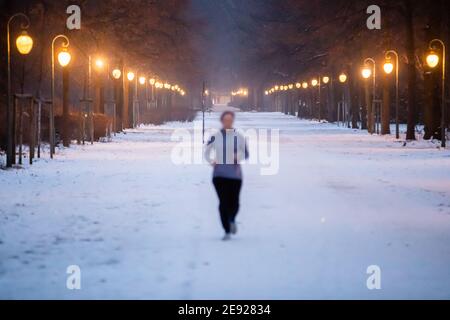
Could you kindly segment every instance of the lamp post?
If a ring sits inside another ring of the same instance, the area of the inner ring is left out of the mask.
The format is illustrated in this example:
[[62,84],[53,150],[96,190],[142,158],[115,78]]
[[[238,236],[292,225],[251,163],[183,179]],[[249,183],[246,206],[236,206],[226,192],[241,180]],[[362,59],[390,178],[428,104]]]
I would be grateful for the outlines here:
[[99,113],[105,114],[105,107],[104,90],[105,90],[104,77],[103,79],[104,73],[102,72],[106,71],[105,73],[107,74],[109,70],[109,63],[100,57],[96,57],[94,64],[96,73],[94,77],[94,112]]
[[16,18],[21,18],[26,22],[21,24],[22,33],[16,40],[16,47],[20,54],[27,55],[32,50],[33,44],[32,38],[24,31],[30,27],[30,19],[24,13],[17,13],[10,17],[7,23],[7,82],[7,151],[7,167],[11,167],[15,162],[15,146],[14,142],[15,120],[15,111],[12,103],[11,64],[11,47],[10,30],[12,21]]
[[202,106],[201,104],[202,110],[202,142],[204,145],[205,141],[205,98],[209,93],[207,89],[206,88],[206,83],[207,82],[203,81],[202,86],[202,91],[201,100]]
[[318,86],[318,95],[319,113],[319,123],[321,120],[321,78],[319,75],[318,79],[315,78],[311,80],[311,84],[313,88],[314,87]]
[[442,64],[441,93],[441,145],[444,149],[446,146],[446,112],[445,89],[445,84],[446,62],[446,47],[443,41],[439,39],[433,39],[429,44],[429,48],[430,52],[427,56],[426,61],[430,68],[435,68],[439,63],[439,57],[434,51],[435,45],[438,44],[442,47],[442,59],[441,66]]
[[[138,80],[137,73],[136,75],[133,71],[129,71],[127,74],[127,78],[130,83],[134,81],[134,86],[135,88],[132,101],[132,126],[135,127],[135,111],[137,98]],[[127,117],[129,116],[127,115],[126,115]]]
[[[365,65],[362,70],[362,75],[364,79],[368,79],[368,78],[372,77],[372,100],[368,99],[368,101],[367,101],[370,105],[370,107],[368,111],[368,116],[369,120],[368,122],[369,132],[372,133],[374,132],[374,112],[375,114],[374,107],[374,101],[376,98],[376,63],[374,59],[372,58],[366,58],[364,61],[364,65]],[[371,63],[373,68],[369,68],[368,64]]]
[[[114,124],[114,130],[115,132],[119,132],[122,128],[121,114],[123,105],[122,100],[123,102],[123,93],[121,89],[121,84],[124,82],[119,80],[121,79],[123,73],[121,68],[117,67],[116,67],[112,70],[111,74],[114,80],[114,94],[115,106],[113,122]],[[118,118],[120,120],[120,124],[118,120]]]
[[62,51],[58,55],[58,62],[62,67],[66,67],[70,62],[71,56],[67,49],[70,43],[68,37],[61,34],[54,37],[51,44],[51,103],[49,115],[50,121],[49,131],[50,149],[50,156],[52,159],[55,152],[55,131],[54,124],[55,92],[55,44],[58,39],[63,39],[62,47]]
[[[346,92],[346,88],[344,87],[344,89],[342,93],[342,123],[344,127],[345,125],[345,118],[344,120],[345,115],[345,111],[346,99],[345,100]],[[345,73],[341,73],[339,76],[339,82],[344,86],[346,82],[347,82],[347,76]],[[338,125],[339,127],[339,110],[338,109],[337,115]],[[337,107],[339,108],[339,106]]]
[[[145,100],[146,106],[148,103],[148,91],[147,80],[145,76],[140,76],[139,79],[139,83],[141,86],[145,86]],[[139,125],[141,120],[140,118],[140,114],[141,106],[138,100],[137,106],[136,125]],[[139,88],[136,88],[136,93],[138,89]]]
[[394,67],[391,61],[391,56],[394,56],[395,60],[395,72],[396,100],[395,112],[396,130],[396,139],[400,139],[399,128],[399,57],[398,53],[394,50],[388,50],[385,54],[385,62],[383,66],[383,68],[386,74],[391,74],[393,70]]

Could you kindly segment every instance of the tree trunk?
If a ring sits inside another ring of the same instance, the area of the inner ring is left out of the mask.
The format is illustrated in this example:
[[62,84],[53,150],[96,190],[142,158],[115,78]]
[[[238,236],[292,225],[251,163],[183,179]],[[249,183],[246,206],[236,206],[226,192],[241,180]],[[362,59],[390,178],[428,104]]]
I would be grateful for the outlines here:
[[[426,70],[424,77],[424,87],[425,91],[424,102],[424,139],[429,140],[427,139],[435,138],[440,139],[440,119],[441,115],[440,100],[440,92],[439,88],[440,82],[440,76],[439,72],[427,72],[431,70]],[[440,38],[441,22],[441,16],[442,4],[440,0],[437,0],[429,3],[428,22],[429,27],[426,31],[426,38],[427,42],[435,38]]]
[[405,16],[406,38],[406,47],[407,61],[407,81],[408,85],[407,106],[407,129],[406,140],[415,140],[415,128],[417,120],[416,95],[417,86],[416,79],[415,54],[414,26],[413,23],[413,11],[414,9],[412,0],[404,0],[405,8]]

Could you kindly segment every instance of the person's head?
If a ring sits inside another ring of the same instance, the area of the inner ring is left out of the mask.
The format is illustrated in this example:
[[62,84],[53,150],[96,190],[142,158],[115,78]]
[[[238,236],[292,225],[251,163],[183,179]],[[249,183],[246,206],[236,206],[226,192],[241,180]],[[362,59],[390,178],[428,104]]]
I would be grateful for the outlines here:
[[220,120],[222,124],[223,129],[232,129],[234,124],[235,116],[234,112],[230,111],[226,111],[224,112],[223,112],[220,118]]

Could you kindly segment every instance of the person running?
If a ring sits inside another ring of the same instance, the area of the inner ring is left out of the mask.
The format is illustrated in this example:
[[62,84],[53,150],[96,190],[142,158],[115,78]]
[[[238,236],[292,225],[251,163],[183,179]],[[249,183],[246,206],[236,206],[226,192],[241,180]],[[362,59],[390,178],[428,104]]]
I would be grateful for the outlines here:
[[224,111],[220,118],[222,129],[210,137],[205,149],[205,158],[213,167],[213,183],[219,199],[219,211],[221,220],[225,233],[223,240],[231,240],[231,234],[237,234],[237,227],[235,219],[239,209],[239,197],[242,184],[242,171],[240,163],[243,159],[247,159],[249,156],[246,143],[244,137],[233,128],[235,117],[234,111]]

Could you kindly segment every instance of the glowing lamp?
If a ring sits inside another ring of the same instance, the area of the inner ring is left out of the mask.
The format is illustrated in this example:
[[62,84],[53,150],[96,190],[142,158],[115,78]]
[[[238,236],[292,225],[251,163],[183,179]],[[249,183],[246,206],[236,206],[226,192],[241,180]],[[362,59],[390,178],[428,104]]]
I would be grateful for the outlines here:
[[368,79],[372,74],[372,70],[370,68],[366,67],[364,67],[361,72],[362,76],[364,79]]
[[133,81],[135,77],[135,76],[134,72],[131,72],[131,71],[127,73],[127,78],[129,81]]
[[33,39],[28,35],[26,31],[23,31],[20,36],[16,39],[16,47],[20,54],[25,55],[29,54],[33,47]]
[[388,59],[388,62],[387,60],[383,66],[384,72],[387,74],[391,74],[394,68],[394,66]]
[[103,69],[104,65],[104,61],[100,59],[97,59],[95,62],[95,66],[99,69]]
[[59,52],[58,56],[58,60],[59,64],[63,67],[65,67],[69,64],[71,60],[71,56],[69,52],[68,53],[67,48],[63,48],[61,52]]
[[439,57],[434,51],[430,51],[426,58],[427,65],[431,68],[435,68],[439,63],[440,58]]
[[112,74],[113,78],[117,80],[118,79],[121,77],[121,70],[119,69],[114,69],[112,72]]

